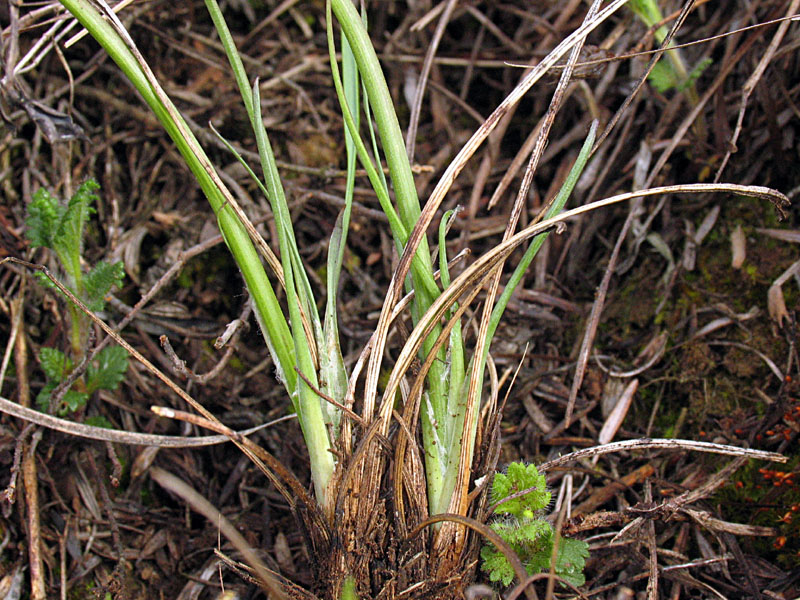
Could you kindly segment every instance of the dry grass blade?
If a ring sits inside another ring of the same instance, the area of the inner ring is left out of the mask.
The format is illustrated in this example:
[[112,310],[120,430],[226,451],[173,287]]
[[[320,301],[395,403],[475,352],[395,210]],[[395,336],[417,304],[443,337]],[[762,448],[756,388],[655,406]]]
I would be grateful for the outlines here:
[[[375,344],[367,373],[365,388],[365,403],[369,405],[377,395],[378,382],[381,360],[389,330],[389,318],[395,304],[401,296],[403,283],[411,265],[411,261],[424,237],[433,218],[453,183],[468,161],[495,128],[500,120],[563,55],[626,3],[627,0],[615,0],[601,11],[593,21],[578,28],[563,41],[524,78],[496,109],[473,135],[450,164],[427,201],[418,221],[411,233],[396,270],[392,277],[378,324],[375,329]],[[371,417],[371,411],[363,415],[368,421]]]
[[[741,133],[746,109],[749,98],[756,86],[763,76],[766,69],[772,60],[791,23],[789,20],[784,20],[780,24],[756,68],[746,82],[741,91],[740,108],[734,132],[728,144],[728,148],[715,175],[714,182],[719,181],[731,155],[736,150],[736,144]],[[793,0],[787,8],[784,19],[795,16],[800,6],[800,0]]]
[[266,566],[255,551],[239,532],[221,512],[189,485],[174,475],[158,467],[150,467],[150,476],[163,488],[177,495],[196,511],[202,515],[210,522],[219,528],[222,533],[242,555],[255,572],[264,591],[281,599],[286,599],[281,578],[270,570]]
[[615,442],[606,445],[580,450],[543,463],[539,467],[539,472],[547,472],[581,459],[615,452],[636,450],[659,449],[705,452],[725,455],[742,456],[752,459],[783,463],[788,461],[787,457],[779,453],[755,450],[726,445],[690,440],[664,439],[649,439],[644,439]]
[[474,286],[481,286],[498,263],[503,260],[518,247],[537,235],[571,219],[575,216],[635,198],[655,196],[670,193],[736,193],[741,195],[770,200],[781,211],[789,202],[785,195],[775,190],[760,186],[745,186],[733,184],[689,184],[691,185],[665,186],[621,194],[566,211],[553,218],[525,228],[481,257],[454,280],[451,284],[431,306],[426,315],[412,332],[398,357],[384,393],[383,402],[388,402],[397,391],[400,381],[409,368],[424,339],[431,331],[449,307]]
[[[24,508],[28,540],[28,563],[30,568],[31,596],[32,600],[46,600],[46,593],[41,524],[37,459],[35,450],[40,434],[34,433],[30,442],[20,440],[22,455],[21,468],[24,498]],[[27,336],[23,334],[17,336],[15,342],[15,365],[18,373],[20,402],[27,408],[31,403],[30,385],[27,377],[28,359]],[[22,323],[25,289],[11,304],[12,320],[19,319]]]
[[411,106],[411,114],[409,118],[409,125],[406,137],[406,143],[409,159],[413,162],[418,127],[422,104],[431,69],[433,65],[433,60],[446,27],[458,2],[454,0],[448,0],[437,26],[432,40],[428,47],[420,75],[416,84],[414,96]]
[[[462,441],[459,459],[458,477],[453,495],[450,501],[449,511],[456,514],[466,514],[475,439],[471,432],[476,423],[482,391],[484,364],[483,359],[490,343],[489,334],[490,323],[500,282],[504,260],[499,260],[491,278],[479,325],[479,331],[472,362],[466,399],[466,407],[461,437]],[[513,235],[526,203],[533,177],[547,142],[552,125],[561,106],[576,63],[583,47],[584,37],[578,39],[571,51],[566,67],[561,76],[536,139],[535,145],[521,185],[512,208],[510,217],[503,236],[503,243]],[[463,528],[446,525],[438,532],[435,547],[441,552],[445,547],[455,544],[457,556],[465,541]],[[595,0],[586,15],[583,25],[592,24],[600,5],[600,0]],[[555,197],[541,210],[537,221],[545,216]]]
[[[150,446],[165,448],[177,448],[200,447],[225,443],[231,441],[231,435],[220,435],[196,437],[186,437],[139,433],[93,426],[64,419],[23,406],[0,396],[0,412],[5,413],[50,429],[71,435],[88,439],[133,445]],[[237,437],[250,435],[273,424],[267,423],[256,427],[233,433]]]

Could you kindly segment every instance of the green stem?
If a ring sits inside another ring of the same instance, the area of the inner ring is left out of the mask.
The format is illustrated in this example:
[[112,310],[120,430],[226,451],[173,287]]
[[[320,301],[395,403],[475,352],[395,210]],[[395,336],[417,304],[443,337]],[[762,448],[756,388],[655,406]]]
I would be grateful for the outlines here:
[[62,3],[103,47],[143,97],[173,141],[200,185],[217,217],[221,231],[243,275],[248,289],[252,295],[259,322],[263,328],[277,365],[288,381],[295,379],[292,337],[273,290],[254,247],[241,223],[226,200],[227,191],[216,176],[207,157],[184,121],[178,116],[176,121],[177,111],[162,90],[153,87],[133,54],[116,30],[89,0],[61,0]]

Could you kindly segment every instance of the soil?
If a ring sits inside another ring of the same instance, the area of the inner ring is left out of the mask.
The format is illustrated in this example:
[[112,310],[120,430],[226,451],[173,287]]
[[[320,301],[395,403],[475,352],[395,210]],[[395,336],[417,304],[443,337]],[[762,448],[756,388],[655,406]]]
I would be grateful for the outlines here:
[[[573,494],[551,517],[564,534],[590,542],[583,598],[799,598],[800,594],[800,394],[796,333],[800,280],[795,270],[777,293],[772,285],[798,260],[796,211],[736,194],[667,193],[636,203],[624,203],[571,220],[564,231],[550,237],[509,305],[492,350],[505,408],[499,428],[500,467],[515,459],[540,464],[575,450],[601,445],[602,430],[621,391],[636,380],[636,393],[612,441],[658,438],[701,441],[784,454],[788,462],[746,461],[727,455],[679,450],[626,450],[580,461],[547,473],[554,494]],[[114,297],[131,307],[190,249],[206,244],[175,273],[122,336],[229,427],[239,431],[289,415],[289,404],[252,315],[225,358],[213,340],[246,311],[248,296],[205,198],[166,134],[102,49],[89,38],[44,52],[34,68],[14,75],[14,68],[61,13],[9,5],[0,10],[6,76],[0,92],[6,124],[0,145],[0,258],[15,257],[54,267],[54,258],[25,239],[26,206],[40,186],[65,199],[89,176],[102,185],[82,252],[87,265],[122,259],[127,275]],[[0,598],[264,598],[240,556],[211,523],[154,481],[147,472],[154,466],[180,477],[226,516],[270,569],[320,598],[330,597],[323,563],[279,492],[234,444],[167,449],[91,441],[3,414],[0,426],[1,485],[8,486],[0,519]],[[648,186],[711,182],[722,165],[721,182],[771,187],[796,200],[800,188],[799,25],[791,22],[747,100],[740,132],[737,125],[743,90],[780,30],[768,21],[796,12],[796,2],[757,0],[747,3],[700,2],[676,36],[684,60],[691,68],[711,59],[682,90],[644,85],[587,168],[570,201],[572,207],[644,186],[640,169],[654,176]],[[304,262],[323,308],[327,247],[345,193],[343,124],[329,76],[323,2],[229,1],[223,8],[251,78],[260,77],[264,116],[285,185]],[[585,2],[458,2],[440,43],[421,113],[414,155],[423,202],[461,146],[520,80],[523,65],[540,59],[584,20]],[[119,13],[133,39],[266,240],[276,239],[269,203],[208,126],[245,151],[256,149],[238,93],[203,2],[136,2]],[[587,42],[601,60],[570,86],[529,192],[520,225],[531,223],[572,166],[593,117],[607,127],[647,65],[648,56],[627,56],[658,47],[651,32],[625,8],[591,34]],[[491,211],[487,204],[552,98],[556,83],[544,80],[523,98],[496,147],[480,150],[454,184],[433,223],[448,209],[464,206],[449,235],[448,257],[468,247],[467,265],[499,243],[523,175],[520,169]],[[350,369],[372,334],[397,257],[385,218],[365,176],[360,176],[339,293],[342,350]],[[0,338],[13,358],[0,381],[3,397],[21,403],[27,380],[34,399],[46,381],[38,358],[41,347],[67,349],[65,302],[19,265],[0,265]],[[370,29],[405,131],[411,114],[405,90],[419,73],[439,17],[420,22],[436,2],[369,2]],[[187,411],[186,404],[133,360],[119,390],[96,392],[72,420],[103,417],[113,429],[168,435],[207,435],[197,426],[152,414],[151,404]],[[299,425],[289,417],[251,436],[310,490],[308,459]],[[463,581],[427,579],[414,597],[477,597],[501,593],[477,567],[475,554],[459,566]],[[414,573],[399,552],[373,568],[374,579],[357,583],[360,598],[373,598],[396,575],[410,589]],[[49,139],[33,101],[69,116],[84,133],[69,141]],[[12,305],[20,300],[27,362],[19,363],[20,345],[12,346]],[[201,382],[187,378],[158,344],[162,334],[194,374],[212,374]],[[600,308],[598,327],[586,352],[581,351],[593,306]],[[575,597],[567,587],[533,584],[541,596]],[[393,336],[386,356],[396,358],[410,319]],[[661,170],[653,167],[672,140],[678,144]],[[696,120],[683,123],[705,93],[711,94]],[[733,245],[744,238],[744,261],[733,266]],[[101,316],[114,324],[122,315],[110,304]],[[661,2],[665,16],[681,9],[678,2]],[[583,379],[570,409],[570,393],[576,376]],[[506,264],[506,277],[522,256],[518,252]]]

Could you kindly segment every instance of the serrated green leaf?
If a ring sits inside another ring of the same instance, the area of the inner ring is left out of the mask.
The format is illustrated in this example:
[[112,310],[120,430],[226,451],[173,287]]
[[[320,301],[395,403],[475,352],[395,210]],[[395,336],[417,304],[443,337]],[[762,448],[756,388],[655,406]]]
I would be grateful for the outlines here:
[[589,546],[585,541],[568,538],[561,538],[559,544],[556,571],[559,575],[577,587],[585,584],[585,577],[582,573],[585,566],[585,561],[589,556]]
[[677,87],[679,83],[675,78],[675,73],[673,68],[669,63],[662,61],[658,61],[654,66],[647,79],[650,83],[659,93],[663,93]]
[[689,89],[709,66],[714,63],[712,57],[706,57],[705,59],[701,60],[699,64],[692,69],[685,81],[681,82],[677,90],[682,92]]
[[84,280],[85,299],[88,308],[93,311],[101,311],[105,304],[105,297],[113,286],[120,287],[124,276],[124,264],[120,261],[110,264],[100,260],[90,272],[85,275]]
[[99,198],[93,192],[99,188],[99,184],[94,179],[89,179],[78,187],[74,195],[70,198],[56,237],[55,242],[66,244],[71,248],[83,249],[83,234],[85,226],[88,222],[90,217],[95,211],[92,205]]
[[88,365],[87,374],[87,390],[90,394],[99,389],[115,390],[123,378],[128,366],[128,352],[123,348],[119,346],[108,346],[99,352],[95,360],[97,364]]
[[47,247],[55,251],[65,272],[68,285],[77,295],[82,296],[81,252],[82,254],[84,228],[94,210],[91,204],[98,199],[94,192],[100,187],[94,180],[90,179],[83,183],[65,206],[44,188],[38,189],[28,207],[27,227],[26,235],[34,247]]
[[49,289],[50,288],[57,289],[56,286],[51,279],[47,277],[44,273],[40,271],[34,272],[34,276],[38,283],[44,287]]
[[70,372],[73,367],[72,361],[66,357],[64,353],[57,349],[46,347],[40,349],[39,357],[42,367],[48,380],[53,382],[58,383],[64,378],[65,374]]
[[85,406],[89,396],[89,394],[69,389],[64,395],[61,402],[61,406],[57,410],[59,415],[64,416],[76,411]]
[[548,522],[541,518],[516,520],[506,531],[501,537],[510,544],[524,550],[525,554],[530,554],[538,552],[552,535],[552,528]]
[[481,554],[482,562],[481,569],[485,572],[489,573],[489,577],[492,582],[500,582],[505,588],[513,581],[515,574],[512,566],[503,554],[497,550],[494,546],[486,545],[481,550]]
[[[491,527],[512,549],[519,557],[530,574],[549,569],[555,536],[552,526],[542,518],[534,516],[550,503],[550,493],[545,490],[546,481],[535,466],[511,462],[505,474],[500,473],[495,476],[492,488],[492,502],[498,502],[528,488],[536,488],[531,492],[501,504],[496,509],[496,513],[504,513],[510,516],[496,520]],[[557,574],[576,586],[584,583],[583,569],[588,552],[588,545],[583,541],[561,538],[555,568]],[[488,572],[491,580],[500,582],[507,587],[514,578],[514,572],[504,555],[492,545],[487,544],[481,551],[482,570]]]
[[66,208],[60,205],[57,199],[49,194],[45,188],[40,188],[34,195],[33,199],[27,208],[26,229],[25,235],[30,241],[33,247],[45,247],[52,248],[53,241]]
[[[89,394],[70,389],[64,395],[59,406],[57,407],[56,412],[59,416],[64,416],[76,411],[84,406],[88,400]],[[51,398],[51,394],[56,385],[55,383],[50,383],[44,387],[37,396],[36,403],[40,411],[44,412],[48,412]]]
[[52,390],[58,385],[54,382],[50,382],[38,393],[36,400],[36,404],[39,411],[47,413],[49,409],[50,398]]
[[76,286],[80,289],[81,272],[80,259],[83,248],[83,234],[85,226],[94,210],[91,204],[99,198],[93,192],[100,188],[96,181],[89,179],[81,185],[69,201],[53,240],[53,248],[57,253],[64,269]]
[[[494,511],[498,514],[510,514],[518,517],[529,516],[547,506],[552,496],[546,489],[546,481],[544,476],[539,474],[534,464],[525,465],[517,462],[509,464],[506,474],[498,473],[493,482],[491,498],[493,503],[503,502]],[[530,488],[536,488],[523,496],[501,502],[517,493]]]

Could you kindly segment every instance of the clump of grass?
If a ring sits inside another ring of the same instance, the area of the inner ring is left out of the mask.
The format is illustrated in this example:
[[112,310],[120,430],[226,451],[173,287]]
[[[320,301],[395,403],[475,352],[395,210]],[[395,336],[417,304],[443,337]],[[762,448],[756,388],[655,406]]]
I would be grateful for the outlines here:
[[[266,245],[240,208],[114,13],[87,0],[61,0],[125,72],[169,133],[209,200],[226,243],[239,265],[279,378],[298,417],[309,456],[315,501],[307,499],[302,486],[265,451],[236,439],[263,466],[304,525],[322,593],[329,598],[381,595],[389,597],[409,588],[416,598],[453,598],[449,583],[472,578],[470,555],[477,551],[478,541],[467,536],[463,521],[485,495],[469,493],[476,476],[494,469],[489,453],[480,453],[479,436],[488,448],[496,443],[497,398],[484,396],[484,374],[491,342],[508,301],[550,229],[564,217],[563,208],[592,150],[597,126],[593,126],[565,185],[542,213],[542,221],[515,233],[527,188],[521,189],[504,241],[455,277],[447,271],[446,215],[439,229],[439,280],[435,274],[426,232],[453,179],[500,118],[572,45],[578,47],[587,33],[625,3],[616,0],[568,38],[524,80],[458,155],[422,210],[391,96],[364,22],[351,0],[331,0],[325,4],[333,80],[346,128],[347,181],[344,208],[331,235],[328,258],[326,303],[319,304],[303,265],[271,144],[263,123],[258,81],[249,80],[216,0],[205,1],[230,63],[258,148],[260,174],[240,158],[271,204],[278,238],[277,254]],[[376,330],[350,374],[340,351],[336,296],[350,216],[357,163],[365,170],[388,221],[399,260],[388,289]],[[381,392],[378,386],[389,332],[402,310],[407,310],[414,326]],[[460,322],[478,293],[488,285],[489,290],[476,339],[467,339]],[[561,571],[578,582],[585,547],[563,541]],[[525,245],[527,250],[501,294],[497,294],[500,270],[512,251]],[[432,515],[453,514],[450,520],[415,537],[408,534]],[[553,533],[536,522],[535,543],[553,549]],[[334,21],[340,25],[341,74],[338,60]],[[513,517],[530,520],[537,509],[529,507]],[[543,553],[537,551],[530,563],[537,568],[544,565]],[[369,131],[368,141],[361,140],[361,117]],[[285,306],[278,302],[277,289],[285,293]],[[380,166],[385,162],[390,175],[387,181]],[[410,367],[417,360],[421,366],[413,374]],[[380,563],[382,576],[372,570]]]

